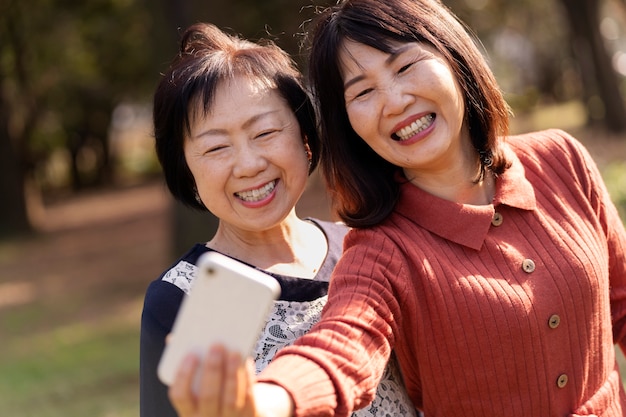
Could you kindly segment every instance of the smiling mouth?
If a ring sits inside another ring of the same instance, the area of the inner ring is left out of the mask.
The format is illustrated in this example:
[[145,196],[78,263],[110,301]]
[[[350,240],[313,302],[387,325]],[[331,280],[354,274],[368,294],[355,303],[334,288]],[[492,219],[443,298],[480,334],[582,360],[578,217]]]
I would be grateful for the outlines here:
[[404,141],[410,138],[429,127],[435,119],[436,115],[433,113],[426,115],[407,126],[392,134],[393,140]]
[[235,196],[245,201],[250,202],[254,202],[259,201],[269,196],[274,189],[278,181],[274,180],[257,189],[244,191],[235,193]]

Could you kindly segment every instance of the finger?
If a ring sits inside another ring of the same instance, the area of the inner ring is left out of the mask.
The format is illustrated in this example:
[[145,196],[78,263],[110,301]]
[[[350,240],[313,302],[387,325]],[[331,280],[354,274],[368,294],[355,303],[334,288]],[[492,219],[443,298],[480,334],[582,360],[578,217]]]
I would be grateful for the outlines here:
[[198,410],[199,415],[206,416],[217,416],[221,415],[222,401],[222,388],[224,381],[226,352],[223,346],[217,345],[210,348],[202,364],[200,381],[197,392]]
[[249,416],[253,416],[257,415],[256,410],[256,403],[255,405],[253,390],[256,379],[255,375],[256,375],[254,362],[251,358],[247,358],[245,365],[245,375],[247,380],[246,384],[245,397],[245,406],[243,411],[241,415]]
[[178,413],[179,417],[192,416],[195,411],[197,406],[192,387],[195,378],[196,370],[199,365],[199,359],[194,355],[190,355],[185,358],[176,374],[175,378],[168,391],[170,401]]
[[223,404],[225,416],[234,415],[239,415],[245,404],[248,380],[247,380],[245,363],[242,359],[240,354],[236,352],[230,352],[227,357],[225,377],[223,388]]

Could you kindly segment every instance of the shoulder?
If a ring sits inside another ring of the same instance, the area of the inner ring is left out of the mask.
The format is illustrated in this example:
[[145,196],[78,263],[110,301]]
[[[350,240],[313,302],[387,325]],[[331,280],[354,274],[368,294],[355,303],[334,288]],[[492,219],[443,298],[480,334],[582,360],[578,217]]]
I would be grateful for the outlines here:
[[343,250],[343,242],[346,235],[349,230],[349,227],[342,223],[321,220],[313,218],[306,218],[316,225],[326,236],[329,247],[329,255],[334,256],[335,254],[340,255]]
[[195,265],[199,256],[209,250],[205,246],[198,244],[191,248],[190,250],[177,260],[156,279],[149,284],[145,294],[142,317],[144,321],[152,320],[161,323],[165,326],[170,326],[173,319],[177,313],[185,293],[190,289],[197,269]]
[[204,245],[196,244],[182,256],[173,263],[172,263],[168,269],[164,271],[156,281],[167,282],[174,285],[186,293],[188,293],[196,276],[197,267],[196,265],[200,256],[211,250]]
[[507,142],[523,166],[527,177],[535,187],[540,187],[546,192],[552,192],[563,189],[582,193],[589,196],[598,191],[603,181],[598,167],[590,153],[580,141],[566,132],[556,129],[553,129],[509,137]]
[[145,295],[141,320],[142,332],[147,331],[153,332],[157,329],[161,329],[167,333],[171,328],[184,296],[184,292],[179,288],[165,281],[160,280],[156,280],[150,283]]
[[[381,224],[371,227],[350,230],[345,239],[343,255],[341,261],[344,265],[350,264],[358,269],[372,271],[379,268],[386,269],[390,275],[397,275],[402,270],[406,270],[407,264],[407,254],[406,243],[414,241],[407,236],[409,227],[398,217],[393,214]],[[400,224],[396,223],[400,219]]]
[[521,160],[526,155],[536,155],[546,159],[563,162],[575,158],[588,158],[588,152],[581,142],[570,134],[560,129],[550,129],[546,130],[511,136],[507,139],[507,142]]
[[314,218],[306,218],[313,223],[323,231],[327,236],[332,237],[338,237],[342,239],[348,231],[349,227],[344,224],[345,223],[328,221]]
[[371,246],[373,250],[379,250],[378,248],[391,245],[396,246],[403,246],[406,240],[408,230],[402,215],[401,217],[396,210],[382,222],[374,226],[363,228],[355,228],[350,230],[346,235],[345,242],[345,247],[357,245]]
[[537,166],[540,171],[549,166],[551,170],[569,173],[581,177],[585,177],[589,175],[595,176],[596,166],[589,152],[580,141],[565,131],[557,129],[552,129],[508,137],[507,143],[520,160],[527,168]]

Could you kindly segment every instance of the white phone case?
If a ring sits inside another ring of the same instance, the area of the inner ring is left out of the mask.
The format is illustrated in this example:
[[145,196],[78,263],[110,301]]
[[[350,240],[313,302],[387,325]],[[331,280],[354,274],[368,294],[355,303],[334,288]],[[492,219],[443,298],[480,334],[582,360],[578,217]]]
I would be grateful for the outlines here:
[[221,343],[230,350],[239,351],[244,358],[250,355],[273,302],[280,294],[280,284],[271,276],[217,252],[207,252],[198,259],[198,274],[189,293],[183,300],[164,351],[160,361],[157,373],[161,381],[167,385],[172,383],[181,362],[189,352],[194,352],[202,358],[212,344]]

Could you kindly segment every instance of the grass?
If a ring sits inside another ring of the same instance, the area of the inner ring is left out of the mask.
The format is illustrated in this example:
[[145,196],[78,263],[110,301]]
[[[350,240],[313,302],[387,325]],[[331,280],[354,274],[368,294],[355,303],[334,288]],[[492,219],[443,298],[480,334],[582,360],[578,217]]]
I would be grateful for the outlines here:
[[42,231],[38,236],[0,243],[0,417],[135,417],[139,415],[139,329],[143,293],[148,282],[156,277],[168,262],[168,201],[162,183],[76,196],[47,207],[40,223]]
[[626,225],[626,161],[617,161],[607,164],[602,170],[602,174],[612,199],[616,205],[623,221]]
[[93,321],[80,321],[51,329],[4,340],[0,348],[0,409],[3,415],[18,417],[72,417],[76,416],[105,417],[129,417],[138,415],[138,324],[135,318],[139,313],[136,304],[131,310]]

